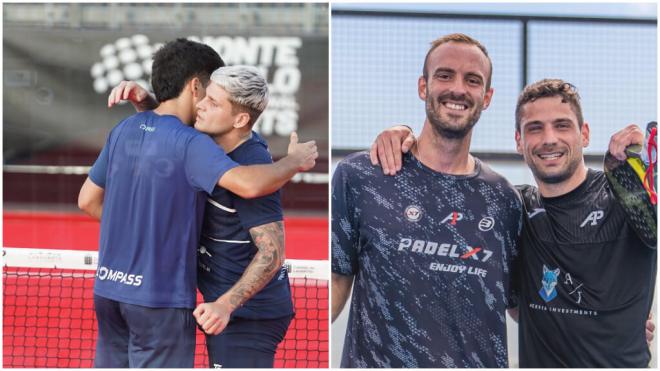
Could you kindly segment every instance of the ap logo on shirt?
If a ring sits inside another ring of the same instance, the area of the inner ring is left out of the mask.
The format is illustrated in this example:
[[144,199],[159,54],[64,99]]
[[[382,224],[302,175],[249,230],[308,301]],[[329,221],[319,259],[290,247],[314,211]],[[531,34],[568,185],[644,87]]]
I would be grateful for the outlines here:
[[552,270],[543,265],[542,287],[539,291],[541,298],[546,302],[550,302],[555,298],[557,294],[556,290],[557,280],[560,272],[559,268]]

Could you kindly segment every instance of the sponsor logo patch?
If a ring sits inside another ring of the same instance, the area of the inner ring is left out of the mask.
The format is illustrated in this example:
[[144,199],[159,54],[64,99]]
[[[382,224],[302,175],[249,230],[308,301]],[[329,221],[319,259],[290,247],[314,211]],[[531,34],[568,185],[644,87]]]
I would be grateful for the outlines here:
[[141,286],[143,278],[143,275],[129,274],[123,272],[110,269],[104,266],[98,268],[96,276],[101,281],[112,281],[121,283],[127,285],[136,286]]
[[491,230],[494,226],[495,222],[493,218],[491,217],[485,217],[480,220],[480,221],[478,225],[479,230],[480,230],[485,232]]
[[603,218],[604,214],[604,210],[595,210],[597,211],[592,211],[585,219],[580,226],[582,228],[586,226],[589,223],[590,226],[595,226],[597,225],[599,220]]
[[543,265],[542,286],[538,293],[545,302],[549,302],[553,300],[557,295],[556,286],[558,277],[560,272],[559,268],[552,270]]
[[419,221],[422,217],[422,211],[421,207],[414,205],[410,205],[405,209],[404,214],[407,220],[412,221],[410,222],[415,222]]

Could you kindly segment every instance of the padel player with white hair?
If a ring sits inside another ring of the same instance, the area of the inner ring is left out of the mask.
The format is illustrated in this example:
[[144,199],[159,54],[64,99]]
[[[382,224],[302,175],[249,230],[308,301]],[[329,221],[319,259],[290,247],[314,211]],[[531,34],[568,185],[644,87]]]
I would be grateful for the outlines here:
[[[294,313],[287,271],[283,266],[285,255],[283,214],[280,199],[280,191],[260,198],[246,199],[217,186],[207,203],[198,257],[198,286],[206,302],[198,306],[194,313],[198,323],[207,335],[207,345],[211,366],[246,368],[272,367],[277,346],[283,340]],[[251,129],[268,104],[268,84],[256,68],[247,66],[231,66],[218,69],[212,74],[206,97],[199,105],[195,128],[207,134],[226,151],[231,159],[242,165],[271,163],[272,159],[266,141]]]

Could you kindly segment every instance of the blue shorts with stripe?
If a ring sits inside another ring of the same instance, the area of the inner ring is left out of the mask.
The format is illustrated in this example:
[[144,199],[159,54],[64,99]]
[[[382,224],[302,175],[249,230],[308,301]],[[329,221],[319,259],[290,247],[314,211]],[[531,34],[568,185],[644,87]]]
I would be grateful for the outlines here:
[[231,319],[228,325],[219,335],[211,336],[206,336],[210,367],[215,368],[272,368],[274,364],[275,353],[279,344],[284,338],[293,315],[275,319],[269,319],[255,320],[236,318]]

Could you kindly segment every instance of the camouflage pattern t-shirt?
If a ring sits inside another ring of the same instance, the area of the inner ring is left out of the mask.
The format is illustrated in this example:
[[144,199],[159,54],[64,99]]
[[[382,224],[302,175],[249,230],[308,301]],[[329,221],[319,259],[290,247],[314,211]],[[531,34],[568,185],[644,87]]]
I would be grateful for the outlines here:
[[510,283],[517,254],[516,242],[522,227],[522,204],[516,190],[502,177],[477,159],[474,174],[459,176],[438,173],[425,166],[410,154],[404,155],[403,168],[396,176],[383,175],[381,168],[371,165],[367,152],[360,152],[349,156],[339,163],[332,179],[332,272],[344,275],[355,275],[354,285],[341,366],[354,368],[371,367],[508,367],[505,309],[517,305]]

